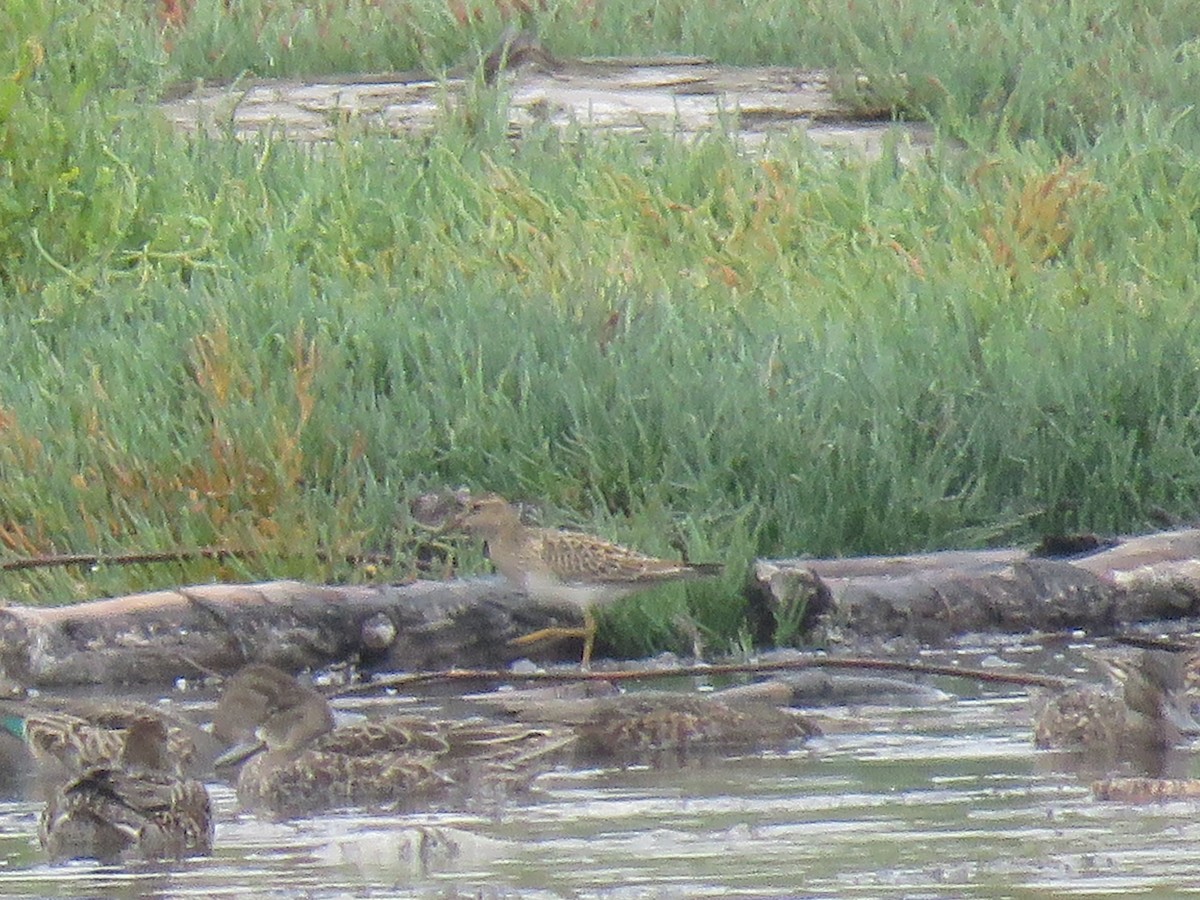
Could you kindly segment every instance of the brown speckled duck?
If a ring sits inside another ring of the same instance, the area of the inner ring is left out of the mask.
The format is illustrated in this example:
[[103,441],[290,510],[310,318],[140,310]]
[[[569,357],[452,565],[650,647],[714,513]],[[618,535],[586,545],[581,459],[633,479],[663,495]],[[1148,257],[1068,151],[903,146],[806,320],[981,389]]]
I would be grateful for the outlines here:
[[682,761],[691,758],[737,754],[777,748],[799,743],[821,732],[811,720],[787,709],[761,704],[733,705],[712,697],[690,694],[647,693],[643,695],[633,693],[597,704],[577,727],[580,738],[579,752],[589,759],[642,762]]
[[0,727],[4,740],[19,746],[20,751],[7,745],[6,763],[21,770],[5,774],[20,778],[20,786],[26,791],[31,787],[43,799],[64,780],[93,767],[118,766],[126,744],[126,731],[132,722],[146,718],[158,720],[166,732],[166,768],[175,776],[199,778],[211,773],[212,761],[219,749],[215,739],[190,720],[157,706],[134,701],[100,700],[68,698],[0,699]]
[[666,764],[787,748],[822,733],[818,725],[810,718],[786,706],[759,699],[760,695],[740,691],[706,694],[659,691],[634,691],[623,693],[608,682],[594,682],[475,696],[473,700],[501,708],[523,721],[546,723],[573,728],[579,737],[575,756],[588,763]]
[[213,829],[210,799],[202,783],[170,774],[168,732],[160,718],[142,717],[131,720],[122,731],[122,745],[118,758],[109,764],[90,767],[61,784],[50,796],[39,822],[39,840],[53,862],[89,857],[109,864],[135,859],[153,860],[210,854],[212,848]]
[[445,722],[418,715],[398,715],[337,725],[324,695],[269,665],[253,664],[242,669],[229,682],[219,703],[213,727],[217,734],[237,740],[250,733],[254,738],[235,747],[217,761],[220,766],[244,761],[237,779],[238,796],[243,807],[285,818],[340,807],[397,807],[455,797],[466,799],[490,798],[526,786],[557,759],[559,751],[575,742],[570,732],[477,720]]
[[1110,690],[1088,685],[1050,695],[1035,716],[1034,742],[1040,748],[1075,749],[1121,757],[1168,750],[1180,743],[1186,734],[1195,734],[1200,727],[1192,718],[1183,694],[1188,669],[1194,663],[1189,655],[1165,650],[1147,649],[1129,655],[1104,657],[1100,660],[1115,685]]

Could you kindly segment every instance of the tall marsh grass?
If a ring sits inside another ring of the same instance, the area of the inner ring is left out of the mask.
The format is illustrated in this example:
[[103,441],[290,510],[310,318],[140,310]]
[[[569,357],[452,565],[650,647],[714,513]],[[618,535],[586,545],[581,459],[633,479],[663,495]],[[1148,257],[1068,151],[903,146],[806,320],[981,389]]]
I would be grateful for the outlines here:
[[535,131],[513,144],[503,128],[503,92],[483,88],[428,137],[395,141],[347,129],[336,142],[310,148],[277,140],[184,140],[156,118],[146,99],[177,78],[450,65],[486,42],[502,11],[449,5],[255,3],[96,7],[24,0],[28,15],[3,22],[0,104],[0,547],[7,556],[224,544],[262,553],[251,560],[158,568],[7,574],[0,591],[13,600],[51,602],[200,578],[302,577],[314,580],[367,577],[336,559],[367,550],[395,550],[404,576],[415,533],[404,502],[418,490],[463,485],[545,500],[562,520],[662,553],[680,536],[695,557],[730,561],[729,578],[618,612],[631,651],[677,641],[670,619],[689,607],[718,647],[738,642],[742,610],[731,600],[753,555],[851,554],[1026,541],[1060,527],[1122,532],[1143,527],[1162,512],[1189,518],[1200,494],[1200,343],[1194,301],[1200,178],[1192,111],[1180,94],[1196,66],[1192,4],[814,3],[557,5],[533,13],[557,53],[700,52],[731,62],[805,64],[870,75],[874,102],[933,118],[947,137],[926,160],[847,163],[786,138],[749,157],[724,133],[690,144]]

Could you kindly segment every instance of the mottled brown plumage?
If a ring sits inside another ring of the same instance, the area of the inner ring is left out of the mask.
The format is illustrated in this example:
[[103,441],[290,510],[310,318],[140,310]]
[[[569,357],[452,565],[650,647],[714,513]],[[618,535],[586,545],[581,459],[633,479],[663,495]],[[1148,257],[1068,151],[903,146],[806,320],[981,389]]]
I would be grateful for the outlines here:
[[1101,661],[1114,684],[1113,690],[1087,685],[1050,696],[1037,713],[1034,733],[1036,745],[1043,748],[1080,749],[1121,757],[1169,749],[1181,741],[1184,731],[1196,728],[1182,696],[1189,660],[1185,655],[1163,650],[1144,650],[1130,656],[1105,657]]
[[[456,796],[472,800],[524,787],[555,761],[557,752],[575,741],[573,735],[519,725],[477,722],[442,722],[415,715],[394,716],[336,726],[325,697],[271,666],[256,664],[243,669],[231,681],[217,710],[226,733],[253,731],[261,741],[238,775],[238,797],[244,807],[286,817],[339,807],[395,807]],[[264,700],[243,705],[238,699],[255,694]],[[229,758],[248,755],[243,749]]]
[[66,779],[94,767],[118,765],[126,743],[126,730],[132,722],[145,718],[158,720],[166,730],[167,770],[174,775],[199,777],[209,771],[215,750],[214,740],[193,723],[160,708],[139,702],[41,698],[36,700],[0,700],[0,727],[23,741],[30,757],[25,761],[44,795]]
[[180,858],[211,853],[213,834],[210,799],[202,783],[172,775],[167,730],[160,718],[143,717],[131,720],[122,731],[122,748],[112,764],[89,768],[67,781],[51,794],[39,822],[39,840],[53,861],[81,858],[93,858],[108,864],[133,859]]
[[596,628],[592,609],[656,585],[721,574],[723,566],[651,557],[590,534],[523,525],[516,509],[499,495],[488,494],[470,501],[466,510],[456,518],[453,524],[486,541],[491,562],[510,582],[539,600],[568,603],[581,609],[585,618],[583,629],[546,628],[517,640],[521,644],[551,637],[575,636],[584,638],[583,667],[589,666]]
[[194,740],[188,730],[164,719],[158,711],[144,704],[131,703],[99,706],[85,714],[81,708],[77,712],[51,711],[29,712],[25,718],[25,737],[35,758],[41,765],[48,766],[57,763],[74,772],[97,766],[112,764],[118,760],[126,746],[126,732],[132,722],[146,718],[153,719],[163,724],[168,755],[167,768],[175,774],[182,775],[191,764],[196,752]]
[[1144,804],[1185,800],[1194,801],[1200,798],[1200,779],[1188,779],[1133,777],[1099,779],[1092,784],[1093,795],[1097,800]]
[[578,727],[581,754],[592,758],[640,762],[715,756],[776,748],[820,734],[820,729],[808,719],[790,710],[765,704],[729,705],[711,696],[656,693],[632,694],[597,702]]
[[656,763],[713,758],[770,749],[781,749],[822,733],[814,721],[790,708],[737,693],[724,697],[722,692],[709,694],[644,691],[621,692],[609,682],[590,682],[476,695],[472,699],[504,710],[523,721],[545,723],[573,728],[580,737],[576,755],[589,763]]

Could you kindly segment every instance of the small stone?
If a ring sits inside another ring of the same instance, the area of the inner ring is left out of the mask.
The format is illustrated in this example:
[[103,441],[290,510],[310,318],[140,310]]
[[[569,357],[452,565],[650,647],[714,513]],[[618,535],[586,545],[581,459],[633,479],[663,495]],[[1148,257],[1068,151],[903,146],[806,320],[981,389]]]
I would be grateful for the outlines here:
[[368,649],[377,651],[385,649],[393,644],[397,636],[397,629],[391,618],[386,614],[381,612],[375,614],[364,620],[360,629],[362,645]]

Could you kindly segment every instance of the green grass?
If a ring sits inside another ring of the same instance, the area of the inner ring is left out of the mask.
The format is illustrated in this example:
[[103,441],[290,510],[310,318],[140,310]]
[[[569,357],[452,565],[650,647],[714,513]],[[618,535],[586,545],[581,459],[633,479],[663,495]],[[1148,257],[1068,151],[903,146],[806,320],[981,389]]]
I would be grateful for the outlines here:
[[352,131],[317,149],[277,141],[185,140],[146,109],[176,79],[451,66],[490,41],[501,25],[496,7],[459,22],[453,4],[196,3],[184,25],[163,25],[146,4],[23,1],[0,16],[0,559],[54,552],[115,552],[220,544],[262,552],[247,562],[10,573],[0,580],[0,595],[23,602],[54,602],[209,578],[364,579],[356,568],[315,557],[396,548],[402,575],[417,537],[405,501],[422,490],[462,485],[545,500],[564,521],[661,553],[678,533],[695,557],[734,565],[723,583],[664,593],[612,615],[610,636],[631,653],[680,643],[670,619],[690,607],[717,650],[742,641],[741,609],[730,601],[752,556],[856,554],[1031,541],[1048,529],[1139,530],[1160,510],[1190,518],[1200,495],[1200,329],[1194,308],[1200,166],[1193,102],[1200,10],[1189,3],[810,3],[554,5],[533,15],[559,55],[685,51],[737,63],[809,65],[870,76],[868,102],[932,120],[944,138],[927,160],[848,165],[797,140],[775,140],[761,157],[743,157],[724,133],[691,144],[533,131],[515,145],[505,135],[502,91],[478,90],[429,137],[397,141]]

